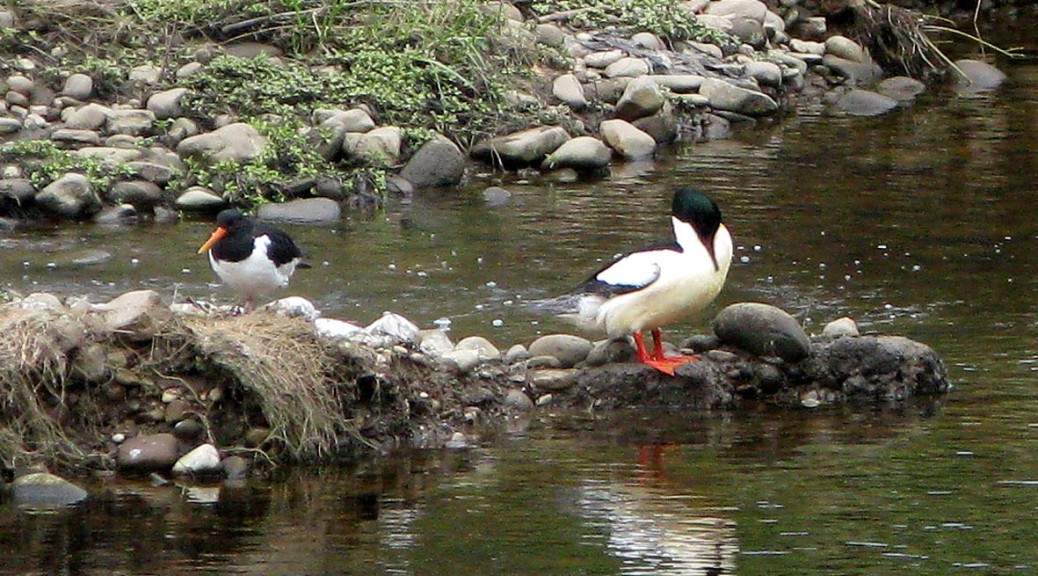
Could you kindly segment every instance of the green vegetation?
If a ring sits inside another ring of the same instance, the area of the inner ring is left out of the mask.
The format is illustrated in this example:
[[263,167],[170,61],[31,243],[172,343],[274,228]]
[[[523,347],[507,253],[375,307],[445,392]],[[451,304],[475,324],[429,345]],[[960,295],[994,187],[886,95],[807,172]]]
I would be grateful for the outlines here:
[[16,161],[24,167],[30,180],[37,189],[41,189],[68,172],[77,172],[86,175],[95,187],[101,189],[107,188],[116,180],[132,177],[134,172],[125,164],[111,163],[95,157],[80,157],[60,148],[51,140],[28,140],[9,143],[0,146],[0,158],[4,161]]

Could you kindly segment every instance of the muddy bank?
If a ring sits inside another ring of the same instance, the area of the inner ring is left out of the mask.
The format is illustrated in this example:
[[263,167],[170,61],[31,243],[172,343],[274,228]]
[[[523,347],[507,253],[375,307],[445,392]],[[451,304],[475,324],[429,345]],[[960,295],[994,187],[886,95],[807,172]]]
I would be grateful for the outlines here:
[[344,330],[345,321],[317,318],[298,301],[238,317],[190,303],[167,304],[153,291],[128,292],[105,304],[61,300],[50,294],[33,294],[0,307],[0,384],[5,401],[0,407],[0,459],[7,465],[227,476],[244,476],[250,466],[351,459],[402,445],[465,448],[502,429],[511,418],[547,410],[609,411],[633,407],[703,410],[732,410],[747,402],[763,401],[800,409],[847,401],[898,402],[914,396],[943,394],[949,387],[943,361],[926,345],[896,336],[861,335],[847,318],[830,325],[825,334],[811,338],[783,311],[760,304],[737,304],[723,310],[714,324],[714,334],[692,336],[680,344],[697,352],[702,360],[678,367],[673,377],[632,361],[633,349],[627,342],[589,342],[573,335],[550,335],[500,351],[482,337],[469,337],[455,344],[440,330],[420,330],[401,316],[386,315],[366,327]]

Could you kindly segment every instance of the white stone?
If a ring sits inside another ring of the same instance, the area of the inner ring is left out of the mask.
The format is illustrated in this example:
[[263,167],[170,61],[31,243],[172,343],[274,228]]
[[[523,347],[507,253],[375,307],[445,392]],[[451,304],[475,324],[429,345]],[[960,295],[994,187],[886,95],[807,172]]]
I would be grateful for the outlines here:
[[216,472],[220,470],[220,456],[218,450],[211,444],[206,443],[199,446],[192,450],[177,460],[172,469],[173,474],[178,475],[203,474]]
[[326,318],[318,318],[314,323],[316,333],[319,338],[331,340],[342,340],[347,339],[356,334],[364,331],[363,327],[341,320]]

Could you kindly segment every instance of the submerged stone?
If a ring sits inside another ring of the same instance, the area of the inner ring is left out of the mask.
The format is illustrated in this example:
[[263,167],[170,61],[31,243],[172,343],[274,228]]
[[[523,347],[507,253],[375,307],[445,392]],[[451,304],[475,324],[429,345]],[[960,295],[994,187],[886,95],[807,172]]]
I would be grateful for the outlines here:
[[36,472],[17,477],[10,485],[8,489],[12,499],[16,504],[27,506],[62,506],[76,504],[86,499],[88,494],[84,489],[62,478],[46,472]]

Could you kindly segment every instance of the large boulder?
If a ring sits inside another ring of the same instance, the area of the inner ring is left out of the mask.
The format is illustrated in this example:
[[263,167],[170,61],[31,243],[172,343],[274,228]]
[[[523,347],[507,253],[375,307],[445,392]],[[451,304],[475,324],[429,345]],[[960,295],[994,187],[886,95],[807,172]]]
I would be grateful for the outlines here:
[[722,343],[734,346],[758,356],[776,356],[788,362],[796,362],[806,357],[810,350],[810,340],[800,324],[790,315],[777,307],[761,303],[737,303],[727,307],[718,314],[713,323],[713,330]]
[[35,196],[36,203],[48,212],[64,218],[73,219],[81,219],[92,215],[100,211],[102,203],[89,179],[84,175],[76,173],[68,173],[48,185]]
[[178,154],[182,157],[196,157],[213,164],[225,161],[246,162],[257,158],[264,153],[269,142],[257,129],[246,123],[233,123],[208,133],[186,138],[179,143],[176,149]]
[[571,138],[563,128],[555,126],[542,126],[528,129],[483,141],[472,148],[470,155],[474,158],[492,164],[502,164],[506,166],[525,166],[541,162],[546,156]]
[[463,179],[466,160],[460,149],[452,142],[444,138],[434,138],[421,146],[405,165],[399,174],[416,188],[451,186],[459,183]]

